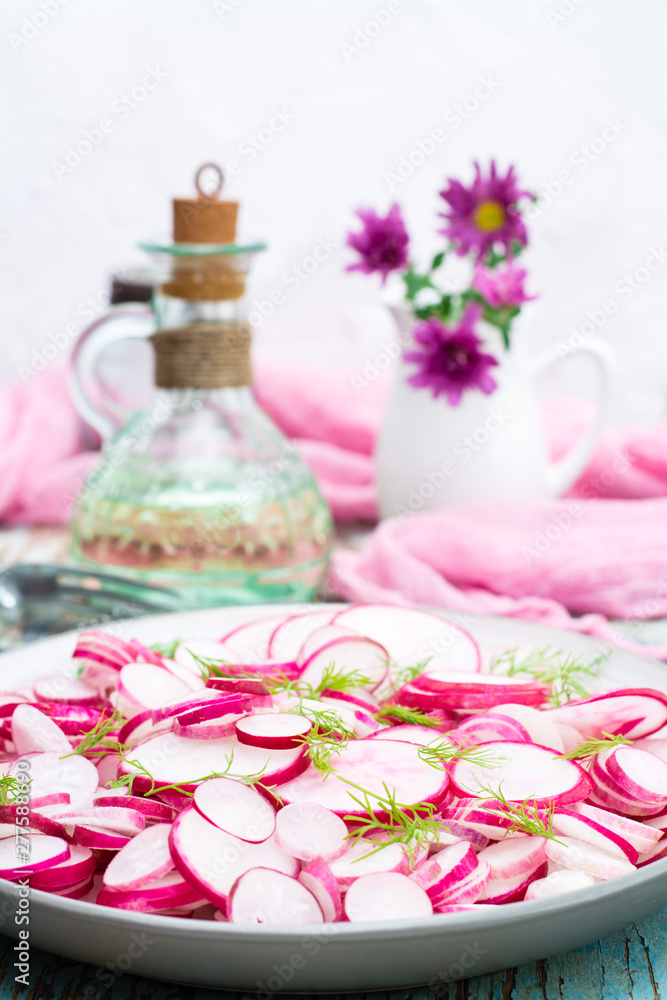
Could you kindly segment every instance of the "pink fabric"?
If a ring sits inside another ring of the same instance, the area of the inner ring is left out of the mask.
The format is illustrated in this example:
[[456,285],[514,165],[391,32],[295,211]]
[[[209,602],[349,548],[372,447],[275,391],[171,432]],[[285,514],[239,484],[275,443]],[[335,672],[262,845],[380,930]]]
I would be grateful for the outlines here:
[[[592,462],[567,499],[452,508],[381,524],[360,552],[338,551],[332,561],[332,586],[341,597],[357,600],[405,601],[449,608],[460,612],[501,614],[579,630],[632,647],[631,641],[617,637],[602,615],[630,618],[667,616],[667,498],[667,466],[667,421],[648,429],[606,430]],[[298,443],[339,520],[374,519],[376,507],[372,475],[372,448],[389,387],[384,377],[370,382],[358,393],[349,372],[272,365],[258,368],[257,398],[282,429]],[[25,385],[15,384],[0,389],[0,520],[11,523],[67,523],[74,496],[100,455],[83,450],[81,426],[69,400],[63,367],[54,366]],[[553,456],[562,454],[578,436],[587,419],[585,411],[569,402],[551,404],[546,416]],[[667,648],[651,647],[653,654],[667,657]],[[589,612],[574,620],[570,612]]]

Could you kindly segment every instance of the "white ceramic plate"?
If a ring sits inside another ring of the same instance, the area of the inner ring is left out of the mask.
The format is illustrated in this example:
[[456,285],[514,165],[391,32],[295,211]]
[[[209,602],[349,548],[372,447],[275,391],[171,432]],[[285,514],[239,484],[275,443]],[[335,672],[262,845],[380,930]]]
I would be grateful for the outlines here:
[[[315,929],[252,927],[132,913],[61,898],[35,890],[30,895],[30,944],[99,967],[100,986],[110,986],[114,977],[109,969],[170,981],[247,991],[267,1000],[283,991],[366,991],[453,980],[515,966],[575,948],[609,934],[667,903],[667,858],[623,877],[547,901],[523,902],[419,920],[386,923],[323,925]],[[149,643],[179,637],[218,637],[243,622],[284,610],[287,614],[298,609],[269,607],[219,609],[149,617],[114,624],[115,633]],[[512,647],[523,641],[540,647],[550,645],[590,657],[597,653],[597,644],[591,639],[513,619],[475,618],[465,624],[484,648]],[[66,633],[0,656],[0,688],[10,688],[55,671],[70,656],[75,644],[75,633]],[[605,665],[598,687],[645,686],[667,691],[667,670],[654,661],[617,649]],[[18,888],[0,878],[0,929],[12,938],[19,935],[15,918]]]

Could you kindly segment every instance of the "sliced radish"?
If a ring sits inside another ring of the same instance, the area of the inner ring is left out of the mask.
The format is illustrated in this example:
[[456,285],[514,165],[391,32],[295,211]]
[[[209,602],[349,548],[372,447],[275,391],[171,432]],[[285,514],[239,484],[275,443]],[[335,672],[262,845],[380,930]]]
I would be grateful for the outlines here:
[[300,802],[285,806],[278,813],[276,819],[276,840],[280,847],[289,854],[305,862],[320,860],[329,862],[345,853],[349,846],[348,831],[344,822],[334,813],[313,802]]
[[344,903],[345,916],[352,923],[396,920],[432,916],[433,908],[427,893],[407,876],[393,872],[366,874],[355,880],[346,893]]
[[[232,738],[204,740],[191,740],[169,733],[154,738],[134,748],[131,757],[148,770],[158,787],[162,784],[171,785],[176,784],[184,786],[184,792],[194,791],[195,786],[204,778],[214,774],[223,774],[228,770],[240,777],[262,774],[262,781],[266,786],[287,781],[299,774],[308,766],[304,748],[291,750],[268,750],[242,745]],[[125,775],[136,775],[133,785],[133,792],[145,792],[151,790],[151,783],[138,767],[130,763],[121,762],[119,773]]]
[[49,703],[58,703],[68,705],[97,705],[99,701],[99,694],[97,690],[79,679],[67,677],[63,675],[52,675],[36,679],[34,686],[34,692],[37,700]]
[[[31,781],[30,790],[31,796],[37,797],[58,792],[70,794],[71,805],[88,805],[92,800],[98,786],[98,773],[94,764],[83,756],[77,755],[61,758],[55,753],[50,752],[33,755],[27,758],[30,762],[29,772]],[[15,775],[21,772],[20,757],[11,765],[11,773]]]
[[487,741],[507,740],[528,742],[532,741],[528,731],[518,722],[509,716],[482,713],[462,720],[454,729],[450,730],[450,737],[458,742],[465,742],[467,746],[478,745]]
[[412,743],[419,746],[427,746],[433,743],[442,743],[444,736],[443,732],[430,727],[406,724],[384,728],[372,734],[369,738]]
[[503,741],[484,744],[490,755],[497,758],[498,766],[490,767],[465,759],[456,761],[451,768],[452,789],[456,794],[475,797],[476,791],[486,786],[496,789],[502,785],[502,792],[507,800],[521,802],[528,798],[539,804],[554,802],[563,804],[585,798],[591,791],[591,783],[585,771],[574,761],[556,758],[549,748],[518,742]]
[[619,746],[606,754],[605,765],[607,771],[625,791],[643,802],[659,805],[667,806],[667,763],[651,753],[631,747]]
[[270,690],[265,680],[260,677],[255,678],[249,677],[219,677],[211,676],[206,683],[206,687],[222,694],[247,694],[253,696],[266,696],[270,695]]
[[342,638],[346,639],[353,638],[361,638],[354,631],[341,625],[327,624],[311,632],[304,641],[297,654],[296,659],[297,666],[302,669],[313,655],[329,644],[332,640]]
[[609,830],[619,835],[637,851],[643,853],[649,850],[660,839],[658,830],[652,829],[654,820],[648,820],[642,823],[581,801],[574,806],[579,814],[592,820]]
[[591,887],[596,884],[594,877],[582,871],[576,870],[565,870],[534,881],[529,885],[524,896],[524,900],[544,899],[574,891]]
[[586,738],[601,738],[604,732],[624,735],[631,739],[649,735],[667,724],[667,696],[653,689],[627,688],[598,694],[588,699],[548,710],[547,714],[554,722],[566,724],[576,729]]
[[319,903],[325,922],[334,922],[340,919],[342,915],[342,899],[339,886],[331,869],[324,861],[316,860],[306,865],[299,874],[298,879],[313,895]]
[[71,853],[68,845],[62,838],[38,834],[24,834],[23,838],[27,841],[27,846],[19,848],[14,838],[0,839],[0,877],[11,879],[20,877],[20,873],[26,870],[33,872],[38,872],[67,860]]
[[122,639],[102,630],[88,630],[79,633],[76,646],[73,655],[73,659],[81,659],[99,664],[104,667],[118,671],[126,664],[133,661],[135,657],[135,652],[131,644]]
[[653,862],[667,857],[667,839],[664,839],[652,847],[646,852],[639,855],[637,863],[637,867],[642,867]]
[[145,709],[128,720],[120,729],[118,735],[118,740],[121,745],[132,747],[153,737],[169,731],[174,727],[175,717],[167,717],[158,722],[154,722],[154,709]]
[[461,881],[449,885],[437,894],[428,892],[435,908],[439,910],[441,906],[460,904],[472,904],[480,898],[490,880],[490,865],[485,861],[480,861],[475,869]]
[[201,674],[197,676],[188,668],[169,658],[161,658],[160,662],[156,665],[162,668],[179,680],[192,692],[202,691],[205,687],[205,683],[204,678]]
[[424,672],[416,677],[410,686],[411,691],[415,688],[438,697],[439,706],[445,709],[465,709],[486,710],[510,700],[527,705],[541,705],[549,695],[549,689],[543,684],[488,674],[466,674],[453,671],[437,671],[427,668]]
[[102,886],[97,897],[98,904],[132,911],[152,913],[169,908],[192,905],[201,902],[201,893],[191,886],[178,872],[172,871],[144,886],[125,891]]
[[95,871],[96,864],[91,849],[74,845],[69,846],[69,858],[51,866],[35,872],[30,879],[31,888],[49,891],[57,891],[89,879]]
[[283,925],[316,924],[324,922],[322,911],[314,895],[300,882],[278,871],[265,868],[257,867],[249,870],[239,877],[232,889],[229,897],[228,912],[230,921],[234,923]]
[[106,887],[119,890],[130,890],[143,887],[167,874],[174,866],[169,847],[170,824],[157,824],[143,830],[121,849],[105,870],[103,880]]
[[283,621],[275,627],[270,639],[267,650],[268,655],[274,658],[296,661],[299,650],[307,637],[318,628],[330,622],[333,616],[333,612],[327,611],[313,611],[291,615],[283,619]]
[[499,905],[524,899],[529,886],[533,882],[546,877],[547,873],[547,864],[545,863],[528,874],[524,873],[505,879],[490,879],[478,900],[487,904]]
[[59,754],[66,754],[71,752],[71,745],[64,732],[59,728],[57,724],[40,711],[27,704],[22,704],[17,706],[12,716],[11,723],[12,740],[18,754],[37,753],[53,751]]
[[235,727],[237,736],[240,742],[250,746],[281,750],[302,746],[305,737],[312,727],[311,721],[301,715],[293,715],[289,713],[266,713],[264,714],[247,716],[238,720]]
[[388,649],[392,661],[402,667],[412,666],[428,658],[430,667],[477,673],[481,668],[481,660],[478,646],[471,636],[460,627],[435,614],[394,605],[368,604],[351,606],[337,613],[333,619],[336,624],[342,624],[362,635],[378,641]]
[[[280,795],[285,803],[306,801],[315,802],[341,815],[364,815],[364,809],[351,797],[358,794],[357,784],[373,795],[386,796],[385,781],[395,790],[396,801],[408,806],[423,802],[439,803],[447,791],[448,779],[446,772],[437,769],[424,762],[419,755],[419,748],[413,744],[387,740],[359,739],[350,741],[341,752],[332,757],[333,769],[324,782],[320,772],[312,764],[297,778],[282,784]],[[383,816],[383,809],[380,803],[376,813]]]
[[489,711],[490,715],[505,718],[510,717],[527,732],[531,742],[554,749],[557,754],[563,754],[565,750],[563,739],[556,724],[552,721],[547,712],[538,710],[526,704],[507,703],[496,706]]
[[269,644],[276,628],[285,621],[285,615],[273,615],[265,618],[251,621],[237,627],[222,637],[220,641],[235,650],[241,662],[248,664],[261,663],[269,656]]
[[373,840],[361,839],[352,844],[344,854],[328,863],[331,871],[340,886],[344,888],[352,884],[356,878],[369,873],[388,872],[395,872],[408,873],[410,866],[410,858],[400,843],[392,842],[378,850],[378,842]]
[[132,663],[125,666],[120,670],[118,692],[130,701],[141,708],[159,708],[172,703],[191,694],[191,688],[178,678],[161,667],[144,663]]
[[87,847],[94,851],[118,851],[131,841],[129,836],[112,832],[102,828],[86,824],[78,824],[74,826],[72,837],[75,844]]
[[368,638],[351,636],[335,638],[318,648],[303,665],[299,678],[301,682],[315,688],[321,684],[327,670],[333,666],[337,669],[349,673],[356,671],[370,680],[368,686],[371,690],[381,684],[387,674],[389,663],[389,657],[386,649],[380,644]]
[[277,846],[272,838],[260,844],[253,844],[230,835],[209,823],[194,807],[187,807],[175,820],[170,833],[170,847],[174,863],[185,879],[208,900],[224,908],[235,881],[249,869],[259,867],[268,867],[294,878],[298,873],[300,863],[288,855]]
[[[171,822],[175,817],[175,812],[172,807],[156,800],[129,795],[125,787],[104,792],[98,792],[93,801],[94,806],[112,806],[123,807],[134,810],[144,815],[146,822]],[[122,792],[126,794],[118,794]]]
[[43,710],[54,723],[69,737],[80,735],[88,732],[99,724],[104,714],[102,710],[94,707],[83,705],[75,705],[67,706],[57,703],[43,704]]
[[494,844],[481,851],[478,857],[480,861],[486,861],[490,866],[490,874],[492,879],[505,879],[520,875],[528,874],[544,864],[547,859],[545,848],[545,839],[541,837],[528,836],[507,839]]
[[446,848],[431,856],[428,860],[417,866],[411,875],[412,879],[426,891],[431,898],[436,898],[448,889],[465,879],[478,865],[478,859],[471,845],[465,841]]
[[106,832],[127,837],[133,836],[145,828],[145,817],[140,811],[124,806],[113,806],[105,805],[87,809],[76,810],[68,807],[51,815],[55,820],[69,826],[83,825],[96,827]]
[[547,857],[568,869],[580,870],[600,879],[608,879],[629,873],[635,870],[635,865],[625,858],[621,858],[597,847],[579,840],[561,835],[558,840],[549,841],[546,846]]
[[594,820],[579,812],[560,807],[552,813],[552,826],[556,834],[579,840],[597,847],[625,860],[626,859],[635,864],[637,860],[638,852],[632,845],[619,834],[603,826]]
[[220,777],[203,782],[196,788],[193,799],[194,805],[201,815],[212,824],[227,833],[244,841],[258,843],[266,841],[274,834],[276,827],[276,819],[275,810],[258,791],[232,778]]

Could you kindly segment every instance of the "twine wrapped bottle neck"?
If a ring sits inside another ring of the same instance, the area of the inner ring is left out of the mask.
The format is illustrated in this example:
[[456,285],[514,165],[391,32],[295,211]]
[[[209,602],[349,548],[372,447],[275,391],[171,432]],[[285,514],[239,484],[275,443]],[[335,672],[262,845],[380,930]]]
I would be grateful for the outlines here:
[[155,383],[158,388],[171,389],[189,388],[200,389],[247,386],[252,384],[252,372],[250,360],[251,332],[249,323],[244,320],[226,320],[211,322],[199,322],[180,327],[170,328],[159,331],[151,336],[155,359]]

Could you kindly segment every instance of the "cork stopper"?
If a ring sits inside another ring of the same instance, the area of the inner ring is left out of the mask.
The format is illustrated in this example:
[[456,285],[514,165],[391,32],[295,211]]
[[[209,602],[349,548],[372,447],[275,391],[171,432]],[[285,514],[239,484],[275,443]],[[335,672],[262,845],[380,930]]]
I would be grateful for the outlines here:
[[[173,238],[175,243],[206,244],[235,243],[238,208],[238,202],[220,200],[218,196],[224,183],[224,176],[220,167],[213,163],[206,163],[199,168],[195,177],[195,186],[198,193],[196,198],[173,198]],[[216,183],[213,191],[205,192],[202,187],[202,176],[207,171],[213,171],[216,175]]]

